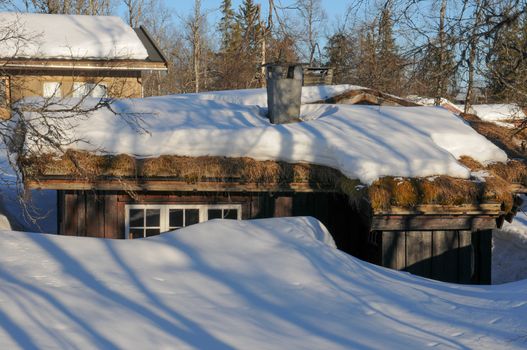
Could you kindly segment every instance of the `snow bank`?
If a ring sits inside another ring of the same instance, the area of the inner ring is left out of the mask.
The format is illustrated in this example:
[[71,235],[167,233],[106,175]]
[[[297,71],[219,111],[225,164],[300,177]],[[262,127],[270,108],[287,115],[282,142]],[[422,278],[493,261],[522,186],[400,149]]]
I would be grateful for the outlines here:
[[248,349],[383,349],[396,347],[403,349],[437,348],[525,349],[527,322],[527,281],[501,286],[461,286],[433,281],[367,264],[314,239],[321,225],[311,218],[283,218],[248,221],[212,221],[144,240],[110,240],[0,231],[0,349],[28,348],[61,349],[65,348]]
[[17,58],[60,59],[136,59],[143,60],[148,57],[147,51],[135,32],[118,17],[110,16],[54,15],[48,14],[13,13],[0,13],[0,32],[15,36],[13,39],[0,40],[0,50],[2,57]]
[[524,207],[516,216],[511,224],[505,222],[502,229],[494,230],[493,234],[492,275],[492,283],[497,284],[527,279],[527,196],[524,196]]
[[[251,157],[258,160],[277,160],[320,164],[338,169],[350,178],[359,179],[364,183],[370,183],[383,176],[423,177],[443,174],[461,178],[468,178],[471,172],[455,160],[462,155],[467,155],[485,164],[498,161],[506,161],[506,154],[467,125],[460,119],[442,108],[432,107],[389,107],[346,105],[303,105],[301,115],[305,122],[282,125],[271,125],[265,116],[265,109],[257,105],[242,105],[191,95],[175,95],[171,96],[116,101],[111,107],[119,116],[106,109],[97,110],[86,120],[80,120],[71,131],[71,140],[81,138],[87,142],[72,144],[72,148],[90,150],[102,149],[115,154],[124,153],[142,157],[149,157],[162,155]],[[124,116],[141,115],[142,125],[149,133],[137,133],[130,127]]]
[[[405,97],[409,100],[416,103],[420,104],[424,106],[435,106],[435,99],[433,98],[417,96],[418,95],[412,95]],[[452,112],[458,114],[464,111],[460,108],[460,106],[453,103],[449,100],[445,98],[441,98],[440,102],[440,106]]]
[[481,119],[485,121],[494,122],[509,122],[513,120],[519,120],[527,118],[521,108],[516,105],[510,104],[482,104],[480,105],[475,105],[471,106],[473,113],[477,115]]

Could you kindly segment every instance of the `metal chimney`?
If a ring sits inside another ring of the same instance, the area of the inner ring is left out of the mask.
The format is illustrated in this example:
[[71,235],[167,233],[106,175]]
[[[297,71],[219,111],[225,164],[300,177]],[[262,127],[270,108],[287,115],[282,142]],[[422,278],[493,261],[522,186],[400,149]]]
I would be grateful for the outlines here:
[[266,67],[268,114],[271,123],[278,124],[295,122],[299,121],[303,76],[303,64],[294,63],[278,63],[276,64],[267,64]]

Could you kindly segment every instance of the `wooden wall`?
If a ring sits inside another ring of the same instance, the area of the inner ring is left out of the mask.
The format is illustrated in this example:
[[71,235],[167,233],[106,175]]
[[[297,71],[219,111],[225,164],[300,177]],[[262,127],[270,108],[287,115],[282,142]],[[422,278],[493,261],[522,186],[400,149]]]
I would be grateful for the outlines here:
[[421,276],[447,282],[470,284],[490,284],[491,260],[491,230],[486,230],[473,232],[464,230],[453,230],[451,231],[386,231],[378,232],[378,242],[380,250],[380,265],[398,270],[403,270]]
[[21,71],[13,72],[10,78],[11,94],[11,101],[15,101],[24,97],[33,96],[43,96],[43,82],[58,82],[62,84],[61,88],[62,96],[69,96],[72,92],[74,82],[81,82],[103,84],[107,85],[109,97],[142,97],[141,71],[58,71],[48,71]]
[[361,250],[358,246],[365,236],[364,232],[368,230],[353,213],[345,196],[331,193],[299,193],[294,195],[283,193],[210,193],[206,192],[174,193],[137,194],[133,198],[124,192],[100,191],[59,191],[59,233],[65,235],[113,238],[124,238],[125,225],[124,221],[125,209],[126,204],[156,203],[175,204],[242,204],[242,219],[293,216],[313,216],[322,221],[334,236],[337,245],[347,252],[359,254]]
[[270,193],[263,192],[225,193],[199,192],[159,192],[152,194],[136,194],[133,198],[124,192],[100,191],[59,191],[59,233],[66,235],[99,237],[121,239],[125,237],[125,204],[159,203],[168,204],[242,204],[242,219],[293,216],[313,216],[320,220],[330,231],[339,249],[366,261],[387,267],[410,272],[421,276],[449,282],[485,284],[490,284],[491,258],[491,230],[486,230],[473,232],[465,229],[444,231],[439,228],[423,231],[414,228],[409,231],[370,231],[369,222],[353,209],[344,195],[329,193]]

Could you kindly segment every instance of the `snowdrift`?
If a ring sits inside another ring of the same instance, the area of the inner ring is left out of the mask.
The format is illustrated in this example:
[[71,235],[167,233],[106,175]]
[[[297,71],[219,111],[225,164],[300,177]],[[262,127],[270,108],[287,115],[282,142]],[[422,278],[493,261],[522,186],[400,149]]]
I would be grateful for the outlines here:
[[384,349],[437,348],[519,349],[527,346],[527,281],[492,287],[451,285],[424,279],[364,263],[333,248],[326,230],[313,218],[283,218],[248,221],[212,221],[144,240],[118,241],[1,231],[0,240],[0,348],[78,348],[277,349]]
[[523,279],[527,279],[527,196],[523,195],[524,203],[523,207],[517,214],[512,223],[505,222],[501,229],[494,230],[493,235],[492,268],[492,284],[499,284]]

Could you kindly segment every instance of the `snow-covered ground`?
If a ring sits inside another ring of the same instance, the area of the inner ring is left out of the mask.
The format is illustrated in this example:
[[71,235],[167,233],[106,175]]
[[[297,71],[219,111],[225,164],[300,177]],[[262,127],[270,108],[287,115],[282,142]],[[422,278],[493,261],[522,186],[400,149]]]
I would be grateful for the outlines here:
[[512,121],[518,121],[522,120],[526,118],[526,116],[520,107],[516,105],[512,104],[483,104],[479,105],[475,105],[471,106],[472,112],[476,115],[482,120],[494,123],[501,126],[508,127],[514,127],[514,124],[510,123]]
[[527,345],[527,281],[497,286],[463,286],[432,281],[364,263],[331,247],[331,240],[322,241],[327,234],[318,221],[310,218],[284,218],[247,221],[212,221],[144,240],[112,240],[70,237],[3,231],[0,235],[0,349],[27,348],[62,349],[66,348],[187,349],[420,349],[425,348],[524,349]]
[[[122,153],[145,157],[167,154],[186,156],[216,156],[249,157],[259,160],[280,160],[294,163],[303,162],[324,165],[340,170],[348,177],[370,183],[383,176],[425,177],[436,175],[448,175],[461,178],[468,178],[471,172],[455,160],[464,154],[484,163],[506,161],[507,157],[505,153],[466,124],[461,119],[441,107],[390,107],[322,104],[302,106],[301,115],[305,122],[282,125],[271,125],[265,116],[266,107],[254,103],[261,98],[249,92],[230,91],[200,95],[179,95],[114,101],[112,108],[118,115],[105,108],[94,111],[89,119],[78,120],[72,129],[71,140],[82,138],[85,142],[72,144],[70,148],[90,150],[104,150],[111,153]],[[139,134],[127,124],[126,116],[141,116],[142,125],[148,132]],[[320,87],[318,93],[312,89],[305,90],[306,100],[334,93]],[[208,95],[224,95],[223,100],[209,99]],[[239,103],[224,102],[227,97]],[[354,87],[344,86],[340,89],[344,90]]]
[[523,208],[516,216],[511,224],[505,222],[502,228],[493,232],[492,283],[497,284],[527,279],[527,196],[523,196],[524,202]]
[[[436,101],[435,98],[425,97],[415,95],[411,95],[406,97],[409,100],[416,103],[420,104],[424,106],[432,106],[436,105]],[[440,101],[440,106],[452,112],[453,113],[458,114],[463,112],[462,106],[456,105],[449,100],[445,98],[441,98]]]

